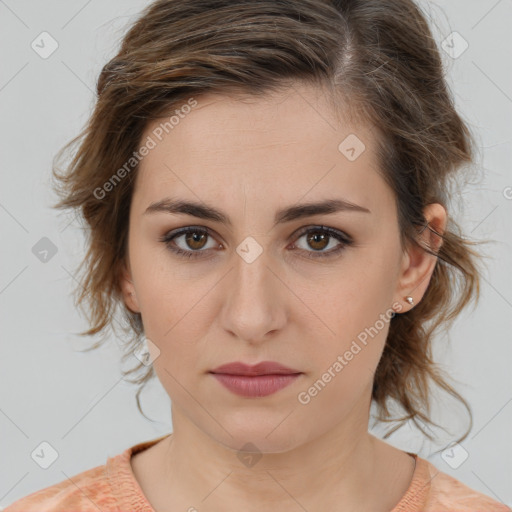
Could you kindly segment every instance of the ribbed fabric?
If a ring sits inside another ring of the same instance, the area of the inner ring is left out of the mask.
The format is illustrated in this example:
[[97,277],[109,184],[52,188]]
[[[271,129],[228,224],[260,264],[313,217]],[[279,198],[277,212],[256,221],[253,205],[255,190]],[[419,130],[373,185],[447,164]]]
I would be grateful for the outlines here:
[[117,500],[118,508],[114,510],[121,512],[155,512],[143,493],[135,477],[132,469],[130,463],[131,456],[155,444],[169,435],[167,434],[158,438],[138,444],[126,450],[115,457],[111,457],[107,459],[106,468],[106,473],[113,493]]
[[[155,512],[142,491],[131,468],[130,461],[132,455],[155,444],[171,434],[167,434],[160,437],[134,445],[114,457],[108,457],[105,465],[95,467],[49,487],[35,492],[9,505],[3,512]],[[407,452],[416,459],[416,465],[410,485],[403,497],[391,512],[512,512],[510,508],[491,498],[468,487],[463,483],[440,471],[428,461],[413,453]]]
[[406,493],[391,512],[402,512],[423,511],[427,502],[430,491],[430,477],[428,465],[428,461],[421,458],[416,454],[410,452],[406,452],[415,458],[415,468],[412,479],[406,492]]

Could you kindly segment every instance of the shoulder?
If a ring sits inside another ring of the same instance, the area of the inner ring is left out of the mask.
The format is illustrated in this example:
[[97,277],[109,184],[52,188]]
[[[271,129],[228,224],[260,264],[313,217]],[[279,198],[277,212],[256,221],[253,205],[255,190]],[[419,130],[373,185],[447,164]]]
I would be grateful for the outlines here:
[[100,465],[82,472],[48,487],[32,493],[12,503],[2,510],[5,512],[68,512],[72,511],[89,512],[116,512],[124,510],[152,511],[150,505],[145,498],[134,476],[130,462],[132,456],[147,449],[170,435],[166,434],[155,439],[145,441],[129,447],[113,456],[107,458],[106,464]]
[[471,488],[455,478],[437,469],[433,464],[426,460],[418,458],[428,471],[430,491],[428,494],[428,500],[426,504],[425,512],[512,512],[511,508],[485,494],[479,492]]
[[85,471],[46,488],[34,492],[16,501],[5,508],[3,512],[42,512],[61,512],[73,510],[79,510],[84,512],[110,511],[109,507],[115,503],[106,474],[106,464]]

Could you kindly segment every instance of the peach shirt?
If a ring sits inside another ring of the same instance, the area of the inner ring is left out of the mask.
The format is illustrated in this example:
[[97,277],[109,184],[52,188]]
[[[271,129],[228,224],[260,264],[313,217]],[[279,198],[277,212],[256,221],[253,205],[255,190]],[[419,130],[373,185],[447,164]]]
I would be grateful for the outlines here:
[[[137,444],[113,457],[108,457],[106,464],[87,470],[72,477],[72,481],[66,480],[32,493],[16,501],[5,508],[4,512],[108,512],[155,512],[142,491],[135,477],[130,464],[131,455],[148,448],[170,434]],[[409,453],[416,458],[416,466],[410,486],[397,505],[389,512],[512,512],[509,507],[483,494],[473,490],[454,478],[440,471],[426,459],[420,458],[417,454]]]

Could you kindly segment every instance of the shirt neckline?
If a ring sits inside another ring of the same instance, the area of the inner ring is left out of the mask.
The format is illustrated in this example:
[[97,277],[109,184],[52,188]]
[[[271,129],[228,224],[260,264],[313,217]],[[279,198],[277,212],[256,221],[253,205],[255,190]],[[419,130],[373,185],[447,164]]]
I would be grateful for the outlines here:
[[157,438],[139,443],[128,448],[121,453],[113,457],[108,458],[106,466],[107,477],[113,494],[117,500],[119,506],[119,510],[129,510],[133,512],[155,512],[151,505],[144,494],[133,472],[130,461],[133,455],[150,447],[172,434],[172,433],[161,436]]
[[415,462],[415,467],[411,481],[406,491],[400,500],[390,512],[412,512],[421,511],[427,503],[428,497],[430,495],[432,478],[430,473],[429,462],[418,456],[418,454],[406,451],[406,453],[414,458]]
[[[134,512],[155,512],[142,490],[133,472],[130,462],[132,456],[154,445],[172,434],[170,432],[157,438],[139,443],[128,448],[118,455],[108,458],[106,466],[107,478],[113,493],[118,502],[120,510],[130,510]],[[432,478],[430,474],[428,461],[411,452],[404,452],[415,458],[415,467],[411,481],[405,493],[400,500],[390,512],[413,512],[422,510],[430,493]]]

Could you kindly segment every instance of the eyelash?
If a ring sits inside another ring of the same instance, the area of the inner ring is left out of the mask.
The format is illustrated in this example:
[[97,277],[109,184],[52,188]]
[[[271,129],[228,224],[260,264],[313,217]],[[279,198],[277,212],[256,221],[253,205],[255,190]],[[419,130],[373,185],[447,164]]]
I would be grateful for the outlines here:
[[[340,245],[335,249],[325,252],[310,251],[299,249],[299,251],[307,253],[307,258],[327,258],[336,256],[347,247],[353,244],[352,238],[348,235],[338,230],[324,226],[314,226],[301,229],[297,235],[297,240],[306,234],[313,233],[325,233],[339,241]],[[208,250],[202,250],[190,251],[184,250],[172,244],[175,238],[190,233],[196,233],[205,234],[213,238],[212,234],[208,228],[189,226],[175,231],[171,231],[158,239],[165,244],[169,250],[181,257],[190,258],[195,258],[204,257],[200,254]]]

